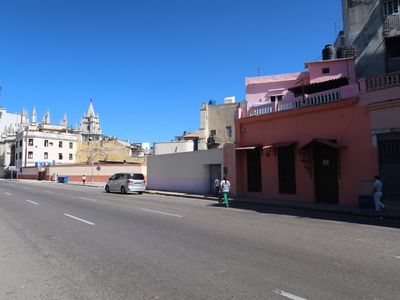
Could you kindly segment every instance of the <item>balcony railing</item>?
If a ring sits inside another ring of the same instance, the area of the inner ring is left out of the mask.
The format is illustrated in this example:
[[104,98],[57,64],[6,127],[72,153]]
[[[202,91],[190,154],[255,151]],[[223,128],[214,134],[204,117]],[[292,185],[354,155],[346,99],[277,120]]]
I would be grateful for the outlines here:
[[400,15],[398,14],[394,14],[387,16],[385,19],[383,29],[383,33],[384,37],[388,37],[396,35],[398,35],[400,30]]
[[293,101],[280,103],[277,106],[274,102],[265,104],[250,108],[248,115],[249,117],[263,115],[273,113],[279,111],[283,111],[301,108],[304,107],[322,104],[337,101],[341,99],[341,94],[340,90],[335,90],[337,91],[332,91],[328,93],[322,93],[304,98],[305,99],[297,99]]
[[367,92],[384,89],[397,86],[400,86],[400,72],[393,72],[395,73],[390,73],[371,78],[367,78],[366,81],[366,88]]

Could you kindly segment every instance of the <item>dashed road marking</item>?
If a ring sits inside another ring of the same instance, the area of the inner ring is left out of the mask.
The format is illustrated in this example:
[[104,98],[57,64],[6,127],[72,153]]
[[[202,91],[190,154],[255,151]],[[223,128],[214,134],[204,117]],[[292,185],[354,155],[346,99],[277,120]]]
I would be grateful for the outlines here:
[[394,256],[398,259],[400,259],[400,256]]
[[51,193],[55,193],[52,191],[45,190],[42,192]]
[[294,300],[308,300],[305,298],[303,298],[290,293],[288,293],[284,291],[276,289],[276,290],[272,291],[275,293],[284,297]]
[[6,195],[10,196],[11,194],[12,193],[5,192],[5,196]]
[[39,205],[40,204],[31,200],[25,200],[28,202],[35,205]]
[[184,216],[175,214],[167,213],[155,210],[145,209],[142,208],[141,210],[149,212],[161,214],[170,216],[182,218]]
[[89,198],[83,197],[78,197],[79,199],[91,201],[95,202],[98,200]]
[[66,213],[63,214],[66,216],[82,222],[90,225],[95,225],[95,223],[89,221],[73,216]]

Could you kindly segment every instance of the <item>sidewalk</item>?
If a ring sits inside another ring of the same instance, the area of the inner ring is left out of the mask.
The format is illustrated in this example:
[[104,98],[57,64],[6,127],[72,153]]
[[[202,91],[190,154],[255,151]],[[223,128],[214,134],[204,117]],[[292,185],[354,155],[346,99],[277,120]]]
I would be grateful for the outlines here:
[[[371,217],[381,217],[400,220],[400,205],[388,205],[385,211],[376,212],[372,207],[368,209],[364,208],[353,207],[330,204],[298,201],[280,200],[262,199],[246,197],[236,197],[231,199],[232,203],[250,204],[274,206],[277,207],[282,207],[298,209],[319,211],[330,212],[342,214],[347,214]],[[217,201],[217,197],[210,195],[202,195],[173,192],[151,190],[147,190],[146,193],[170,196],[191,198],[200,199],[213,200]]]

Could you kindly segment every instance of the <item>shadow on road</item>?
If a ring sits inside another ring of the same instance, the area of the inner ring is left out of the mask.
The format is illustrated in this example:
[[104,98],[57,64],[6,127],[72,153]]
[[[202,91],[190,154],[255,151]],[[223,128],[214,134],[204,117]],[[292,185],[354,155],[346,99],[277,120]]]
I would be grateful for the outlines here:
[[[308,208],[294,208],[270,205],[238,202],[232,201],[229,208],[255,211],[255,212],[263,214],[286,215],[302,218],[318,219],[323,220],[343,222],[354,223],[366,225],[378,226],[394,228],[400,228],[400,220],[393,219],[382,217],[374,216],[372,210],[370,216],[357,215],[346,212],[334,212],[315,210]],[[215,207],[226,207],[216,203],[214,204],[208,204],[208,206]]]

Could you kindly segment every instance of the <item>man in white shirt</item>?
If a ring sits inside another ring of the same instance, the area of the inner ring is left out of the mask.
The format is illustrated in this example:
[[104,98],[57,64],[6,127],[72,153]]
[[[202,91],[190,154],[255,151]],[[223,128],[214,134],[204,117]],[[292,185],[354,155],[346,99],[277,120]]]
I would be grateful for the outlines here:
[[220,181],[217,177],[214,182],[214,188],[215,196],[218,197],[218,202],[221,203],[221,194],[220,185]]
[[223,197],[224,195],[224,200],[226,207],[229,207],[229,201],[228,196],[230,189],[230,183],[225,176],[223,180],[222,180],[220,184],[220,188],[222,189]]
[[381,208],[384,209],[387,207],[381,202],[381,199],[383,195],[383,184],[379,177],[380,176],[375,176],[373,196],[375,204],[375,210],[380,212]]

